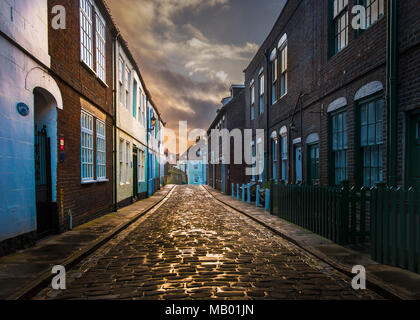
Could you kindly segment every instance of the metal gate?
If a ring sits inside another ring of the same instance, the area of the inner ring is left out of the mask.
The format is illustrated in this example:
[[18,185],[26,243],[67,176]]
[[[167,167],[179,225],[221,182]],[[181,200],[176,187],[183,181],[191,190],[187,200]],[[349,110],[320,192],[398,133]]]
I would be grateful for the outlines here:
[[51,164],[51,152],[50,139],[47,135],[46,125],[40,130],[35,126],[35,174],[36,196],[37,233],[39,238],[41,238],[53,232],[55,224],[55,211],[52,202]]

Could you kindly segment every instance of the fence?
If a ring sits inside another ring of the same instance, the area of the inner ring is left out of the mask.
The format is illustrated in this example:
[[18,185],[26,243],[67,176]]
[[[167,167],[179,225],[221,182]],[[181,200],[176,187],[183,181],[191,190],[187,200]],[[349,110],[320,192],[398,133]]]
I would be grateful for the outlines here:
[[271,213],[331,240],[341,245],[356,244],[371,244],[371,250],[372,258],[378,262],[404,268],[420,273],[420,220],[418,195],[411,189],[407,191],[401,188],[390,188],[382,186],[370,189],[364,188],[358,189],[349,187],[345,182],[341,188],[313,186],[272,184]]
[[376,189],[372,192],[372,221],[371,225],[372,235],[372,245],[371,250],[372,258],[381,263],[403,268],[410,270],[410,271],[420,273],[420,213],[419,194],[415,192],[413,188],[406,190],[399,188],[391,188],[383,186]]

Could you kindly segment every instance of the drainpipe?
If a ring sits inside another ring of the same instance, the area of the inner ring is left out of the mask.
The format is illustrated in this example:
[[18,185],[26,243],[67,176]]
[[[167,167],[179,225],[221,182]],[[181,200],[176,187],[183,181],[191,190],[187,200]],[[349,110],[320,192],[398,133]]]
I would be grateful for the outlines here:
[[398,37],[398,5],[397,0],[389,0],[387,4],[387,83],[386,88],[387,114],[388,119],[387,124],[388,139],[387,154],[388,161],[387,168],[388,184],[391,186],[395,186],[397,182],[397,146],[398,108]]
[[114,62],[113,75],[114,81],[113,85],[114,85],[113,91],[114,109],[113,132],[114,130],[114,147],[113,158],[114,162],[113,166],[114,184],[113,182],[114,188],[114,211],[116,212],[118,209],[118,200],[117,177],[117,105],[118,101],[117,96],[117,71],[116,73],[117,67],[117,48],[118,40],[120,33],[118,32],[114,40]]
[[267,146],[266,150],[266,181],[271,180],[272,182],[274,175],[273,171],[269,180],[269,171],[268,169],[270,166],[272,171],[272,167],[269,162],[269,151],[271,147],[270,125],[269,118],[270,120],[270,102],[269,95],[268,76],[270,64],[270,56],[268,50],[267,48],[264,53],[266,60],[266,64],[264,72],[265,72],[264,79],[265,84],[266,112],[266,135],[267,143],[266,141]]

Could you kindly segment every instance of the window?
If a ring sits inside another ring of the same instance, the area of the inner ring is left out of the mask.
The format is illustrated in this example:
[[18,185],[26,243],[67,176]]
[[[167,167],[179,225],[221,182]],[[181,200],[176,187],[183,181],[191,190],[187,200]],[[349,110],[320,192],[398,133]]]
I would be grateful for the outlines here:
[[361,3],[365,6],[366,10],[366,28],[368,28],[381,18],[384,16],[384,0],[362,0]]
[[136,118],[137,118],[137,107],[138,109],[137,102],[137,95],[138,91],[137,84],[136,80],[134,80],[133,91],[133,109],[132,107],[133,113],[133,117]]
[[124,97],[125,93],[124,92],[125,74],[125,66],[124,61],[120,56],[119,63],[119,87],[120,103],[123,104],[124,104]]
[[319,166],[320,162],[319,151],[319,144],[313,144],[308,147],[309,155],[309,170],[308,174],[309,178],[309,183],[312,185],[319,185],[320,181],[319,176]]
[[100,120],[96,119],[96,148],[97,178],[98,180],[102,180],[106,179],[106,127],[104,122]]
[[264,113],[264,99],[265,87],[264,74],[261,74],[259,77],[259,113],[260,115]]
[[277,57],[272,61],[271,66],[271,70],[272,88],[271,92],[272,98],[272,104],[275,104],[277,100],[277,89],[278,71],[278,61]]
[[281,180],[287,183],[288,181],[288,139],[287,135],[283,135],[281,138]]
[[363,185],[367,187],[372,187],[376,184],[374,183],[383,181],[383,155],[382,151],[383,137],[383,106],[384,102],[381,98],[380,99],[367,103],[361,105],[361,142],[363,165]]
[[92,23],[93,9],[90,0],[80,0],[80,17],[81,39],[81,60],[87,64],[93,70],[93,53],[92,46],[93,48],[92,37],[92,29],[93,21]]
[[348,0],[333,0],[334,2],[333,20],[334,30],[334,53],[337,53],[347,46],[348,42],[348,25],[349,21],[348,6]]
[[[252,146],[252,157],[254,163],[254,161],[256,162],[256,148],[254,143]],[[252,181],[255,181],[255,169],[256,163],[255,164],[252,168]]]
[[348,163],[347,156],[348,143],[347,134],[347,112],[342,112],[331,117],[332,125],[332,152],[333,154],[335,183],[336,185],[340,185],[342,181],[347,180],[348,178],[348,172],[347,167]]
[[82,110],[81,117],[81,161],[82,181],[89,181],[94,180],[94,156],[93,133],[93,116],[83,111]]
[[127,66],[126,65],[125,72],[125,106],[128,110],[129,109],[130,103],[130,86],[131,76],[131,72]]
[[143,123],[143,94],[141,90],[139,90],[139,95],[138,112],[138,121],[139,123]]
[[125,180],[124,175],[124,153],[124,148],[125,144],[123,139],[120,139],[119,148],[119,170],[120,184],[123,184]]
[[145,152],[142,150],[138,150],[138,166],[139,178],[139,182],[145,182]]
[[[106,23],[99,11],[91,0],[80,0],[80,30],[81,60],[91,69],[96,72],[97,76],[104,82],[106,81]],[[96,55],[96,70],[94,70],[94,52]],[[93,37],[95,34],[95,39],[96,51],[93,47]]]
[[258,156],[258,160],[257,158],[258,164],[258,165],[259,181],[263,181],[264,165],[264,147],[262,142],[260,142],[257,144]]
[[276,139],[272,139],[272,161],[273,161],[272,165],[273,175],[273,179],[274,181],[278,181],[277,172],[278,154],[278,144],[277,137]]
[[96,11],[96,65],[97,63],[96,69],[98,77],[103,81],[106,82],[106,60],[105,62],[106,49],[105,45],[106,43],[105,22],[102,16]]
[[280,73],[281,71],[280,78],[280,97],[284,96],[287,92],[287,66],[288,62],[287,55],[287,44],[285,44],[280,51],[281,64]]
[[128,142],[126,142],[125,155],[125,182],[128,183],[129,183],[130,161],[130,143]]
[[253,83],[250,88],[250,117],[251,121],[255,119],[255,87]]

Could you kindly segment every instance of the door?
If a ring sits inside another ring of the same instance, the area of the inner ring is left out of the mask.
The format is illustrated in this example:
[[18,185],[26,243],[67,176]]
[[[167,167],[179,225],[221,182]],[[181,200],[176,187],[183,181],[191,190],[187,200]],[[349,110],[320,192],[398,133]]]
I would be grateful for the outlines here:
[[295,158],[296,166],[295,164],[296,172],[296,182],[297,184],[301,183],[303,179],[302,170],[302,147],[296,147],[295,150]]
[[36,197],[37,237],[42,238],[52,233],[55,225],[54,217],[55,217],[52,201],[51,167],[51,154],[50,139],[47,135],[47,129],[45,125],[40,131],[36,126],[35,129],[35,175]]
[[308,160],[308,183],[311,185],[319,185],[320,182],[319,177],[319,144],[313,144],[308,147],[308,151],[309,155]]
[[415,187],[416,191],[420,191],[420,131],[420,115],[415,115],[417,116],[411,117],[410,125],[410,146],[409,150],[410,154],[409,169],[410,174],[409,175],[409,187]]
[[226,192],[226,169],[225,164],[222,164],[221,167],[221,172],[222,184],[222,188],[221,192],[225,194]]
[[138,158],[137,149],[133,149],[133,197],[136,199],[139,193],[138,190]]

